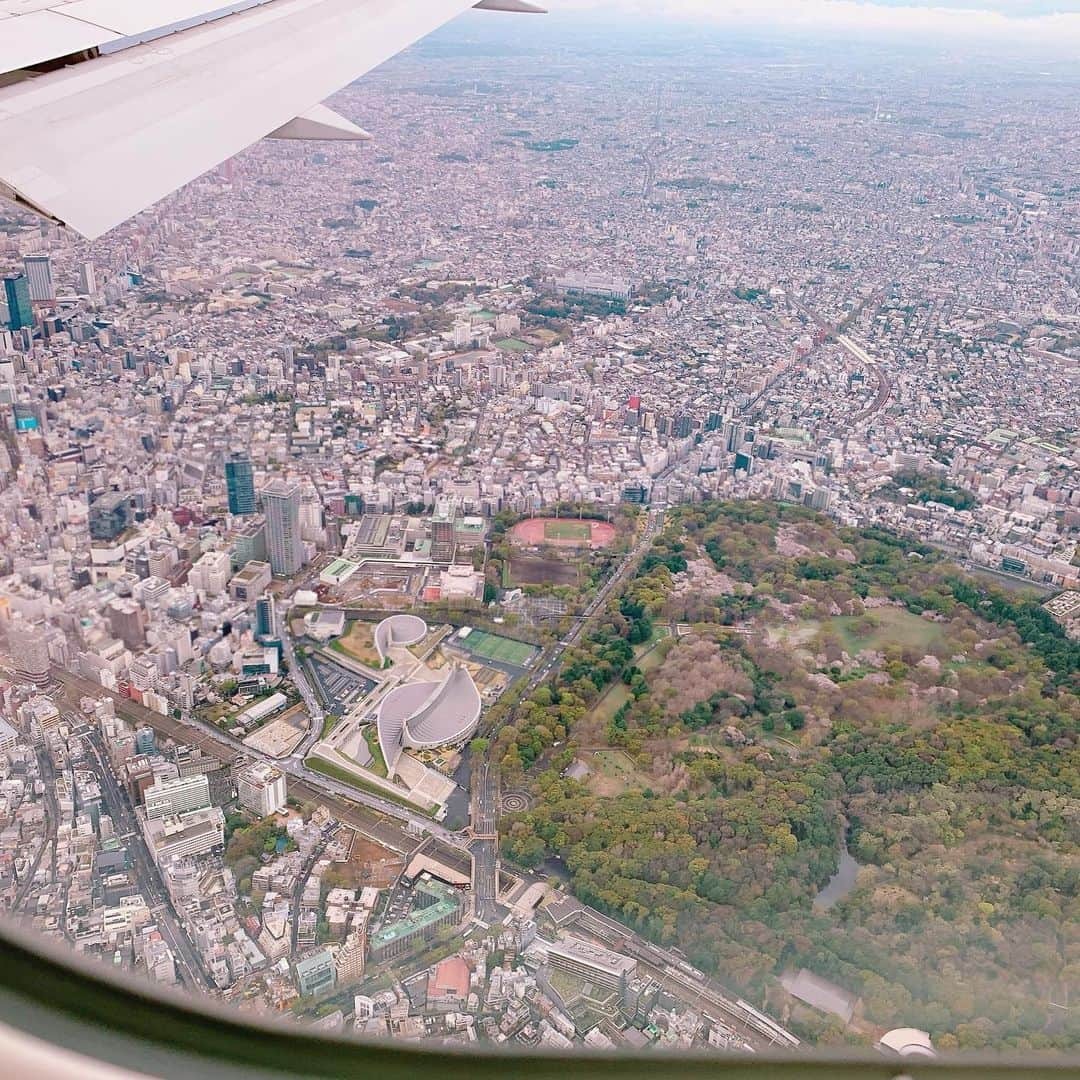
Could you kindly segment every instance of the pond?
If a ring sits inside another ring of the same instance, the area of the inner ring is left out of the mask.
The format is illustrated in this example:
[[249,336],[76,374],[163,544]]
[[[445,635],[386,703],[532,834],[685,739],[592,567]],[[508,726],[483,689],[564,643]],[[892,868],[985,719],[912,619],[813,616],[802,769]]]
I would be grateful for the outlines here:
[[838,869],[817,895],[812,903],[817,910],[827,910],[849,893],[856,883],[858,872],[861,867],[848,851],[846,840],[846,829],[842,829],[840,835],[840,855]]

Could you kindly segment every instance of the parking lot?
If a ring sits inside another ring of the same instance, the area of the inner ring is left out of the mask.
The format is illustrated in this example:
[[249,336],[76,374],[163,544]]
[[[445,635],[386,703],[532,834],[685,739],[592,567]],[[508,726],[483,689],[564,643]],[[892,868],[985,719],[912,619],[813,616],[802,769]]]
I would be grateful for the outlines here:
[[307,662],[308,667],[321,695],[326,703],[328,710],[342,715],[371,691],[376,684],[374,680],[366,678],[328,659],[322,654],[310,656]]

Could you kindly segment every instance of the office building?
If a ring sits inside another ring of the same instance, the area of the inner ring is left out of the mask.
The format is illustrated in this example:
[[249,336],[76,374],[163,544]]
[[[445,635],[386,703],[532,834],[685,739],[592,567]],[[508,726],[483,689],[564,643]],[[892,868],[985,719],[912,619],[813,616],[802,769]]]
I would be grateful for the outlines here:
[[303,553],[300,524],[300,485],[282,480],[273,480],[261,493],[265,512],[268,555],[273,575],[281,577],[289,577],[297,573],[303,565]]
[[336,970],[338,983],[346,984],[359,980],[363,975],[365,966],[366,940],[366,933],[362,930],[356,930],[349,934],[338,950],[336,958]]
[[19,716],[22,723],[31,731],[35,731],[42,737],[46,736],[60,725],[61,715],[58,708],[49,698],[36,695],[19,707]]
[[440,500],[437,504],[431,520],[431,557],[433,561],[449,563],[453,561],[455,552],[454,521],[455,517],[454,508],[448,501]]
[[21,737],[19,731],[0,716],[0,755],[13,750],[20,740]]
[[229,513],[239,516],[250,515],[256,513],[256,499],[251,462],[247,455],[236,453],[225,464],[225,473]]
[[179,815],[146,820],[144,827],[146,842],[156,862],[160,863],[174,858],[204,854],[224,846],[224,815],[220,808],[215,807],[193,811]]
[[413,911],[402,919],[385,924],[371,935],[371,959],[376,963],[399,956],[434,938],[440,929],[454,925],[459,918],[460,898],[454,889],[425,874],[415,885],[416,901]]
[[241,771],[237,776],[238,803],[262,818],[285,810],[287,804],[285,775],[281,770],[265,762],[257,762]]
[[51,257],[47,254],[32,254],[24,257],[24,271],[28,283],[30,299],[34,304],[50,304],[55,301],[56,295],[51,266]]
[[29,289],[29,284],[24,274],[6,276],[4,280],[5,294],[5,300],[8,310],[8,325],[10,329],[15,330],[32,327],[34,323],[33,309]]
[[250,602],[265,592],[272,580],[272,570],[269,563],[258,561],[249,561],[232,577],[229,583],[229,592],[234,600]]
[[210,805],[219,806],[234,799],[234,787],[230,772],[218,758],[204,753],[200,747],[181,745],[173,749],[172,756],[180,777],[187,777],[201,774],[205,776],[208,784],[209,798]]
[[224,551],[214,551],[205,553],[192,567],[188,576],[188,582],[200,598],[215,597],[224,592],[231,575],[231,559],[229,553]]
[[612,989],[621,988],[628,977],[636,971],[637,961],[581,939],[564,935],[557,941],[546,946],[548,959],[552,967],[606,988]]
[[26,626],[21,628],[13,627],[9,637],[14,663],[14,671],[19,682],[41,687],[47,686],[50,679],[50,663],[46,633],[38,626]]
[[276,637],[278,632],[276,607],[273,595],[267,594],[256,601],[255,614],[255,636],[260,639]]
[[186,777],[167,778],[159,777],[144,791],[144,800],[148,819],[152,819],[187,813],[193,811],[210,807],[209,782],[204,774],[194,774]]
[[160,684],[160,671],[156,660],[152,654],[134,658],[129,666],[129,682],[132,690],[142,694],[156,691]]
[[129,525],[129,499],[126,494],[118,492],[109,492],[99,497],[89,508],[88,524],[91,538],[96,540],[109,541],[117,539]]
[[295,969],[297,983],[301,996],[307,997],[319,994],[333,988],[336,982],[336,968],[330,949],[323,948],[296,962]]
[[[111,601],[106,609],[111,633],[131,649],[139,649],[145,642],[145,628],[143,608],[133,599],[126,597],[118,597]],[[139,689],[152,689],[153,687],[140,686]]]
[[93,263],[88,260],[80,264],[79,275],[79,292],[84,295],[92,296],[97,293],[96,270]]

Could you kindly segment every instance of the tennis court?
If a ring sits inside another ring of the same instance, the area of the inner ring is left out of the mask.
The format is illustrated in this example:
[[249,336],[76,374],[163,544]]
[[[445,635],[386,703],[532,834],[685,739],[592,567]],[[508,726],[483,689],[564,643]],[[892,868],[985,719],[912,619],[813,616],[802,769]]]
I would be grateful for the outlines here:
[[526,643],[490,634],[474,629],[461,643],[468,651],[481,658],[521,667],[526,667],[536,652],[535,647]]

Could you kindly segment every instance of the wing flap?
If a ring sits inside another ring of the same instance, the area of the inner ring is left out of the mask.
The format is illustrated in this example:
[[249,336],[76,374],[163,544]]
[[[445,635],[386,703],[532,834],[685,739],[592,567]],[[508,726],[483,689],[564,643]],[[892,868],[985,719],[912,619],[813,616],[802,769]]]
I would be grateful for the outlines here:
[[[123,37],[135,36],[163,27],[195,20],[209,20],[241,5],[221,0],[71,0],[55,9],[71,17],[114,31],[116,36]],[[252,6],[257,0],[251,0],[247,6]]]
[[116,38],[116,33],[80,21],[51,10],[39,10],[0,19],[0,70],[13,71],[98,46]]

